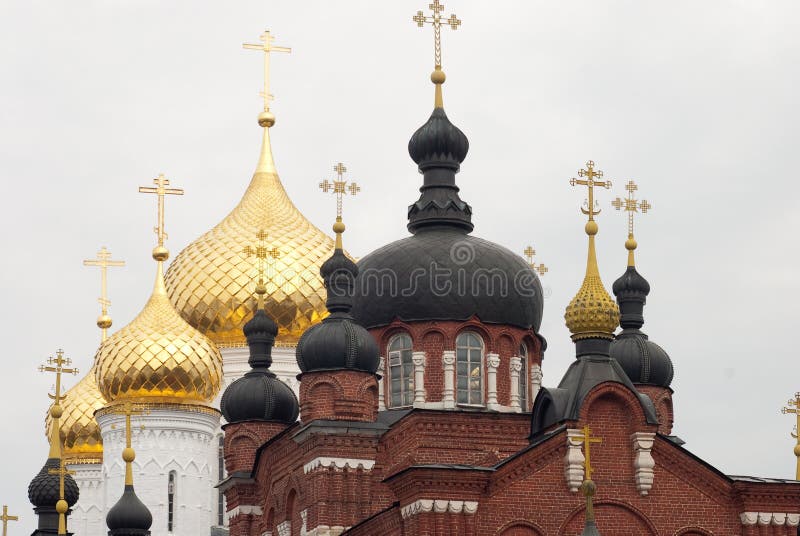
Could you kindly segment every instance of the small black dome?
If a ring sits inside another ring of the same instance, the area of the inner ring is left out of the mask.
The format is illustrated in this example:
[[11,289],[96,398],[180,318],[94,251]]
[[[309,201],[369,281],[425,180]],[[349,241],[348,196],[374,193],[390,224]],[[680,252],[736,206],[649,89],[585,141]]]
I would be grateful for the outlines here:
[[643,309],[651,287],[646,279],[636,270],[635,266],[628,266],[625,273],[615,281],[612,288],[618,302],[620,311],[620,325],[623,329],[612,343],[610,349],[610,354],[622,367],[633,383],[669,387],[674,375],[673,365],[667,353],[655,343],[649,340],[648,336],[640,330],[644,323]]
[[464,133],[450,122],[443,108],[435,108],[428,121],[413,134],[408,145],[408,150],[411,157],[418,165],[421,173],[430,167],[449,167],[457,171],[461,163],[466,157],[469,147],[468,139]]
[[253,420],[266,421],[276,421],[290,424],[296,421],[299,413],[299,404],[293,390],[268,369],[272,362],[271,352],[278,329],[277,325],[262,308],[257,310],[252,319],[245,324],[243,331],[247,339],[250,350],[249,363],[252,369],[242,377],[236,380],[227,387],[222,396],[220,409],[225,419],[230,423]]
[[669,356],[660,346],[649,340],[647,335],[636,329],[624,329],[611,344],[610,354],[620,365],[634,384],[644,384],[665,387],[669,387],[674,375],[673,365]]
[[[28,489],[28,497],[30,502],[36,507],[55,508],[56,503],[60,498],[60,480],[58,475],[49,473],[50,470],[58,470],[60,467],[60,460],[56,458],[49,458],[40,471],[33,479],[30,483]],[[78,501],[79,495],[79,490],[77,485],[71,475],[67,474],[64,478],[64,497],[71,508]]]
[[471,235],[458,228],[439,226],[422,230],[411,236],[391,243],[371,253],[360,260],[352,315],[365,327],[370,328],[386,325],[397,319],[403,321],[453,320],[462,322],[476,315],[482,322],[517,326],[526,329],[532,328],[538,332],[541,323],[543,308],[543,296],[541,284],[537,275],[521,257],[502,246]]
[[353,303],[353,296],[358,267],[344,255],[337,238],[337,246],[331,258],[322,265],[321,270],[328,296],[326,304],[331,314],[320,323],[308,329],[299,340],[296,352],[296,360],[302,373],[314,371],[348,369],[375,373],[379,364],[379,350],[374,338],[360,325],[356,323],[350,313]]
[[126,485],[123,493],[121,497],[117,502],[109,511],[106,517],[106,523],[109,529],[109,536],[147,536],[151,533],[149,530],[152,524],[152,514],[137,496],[132,485]]

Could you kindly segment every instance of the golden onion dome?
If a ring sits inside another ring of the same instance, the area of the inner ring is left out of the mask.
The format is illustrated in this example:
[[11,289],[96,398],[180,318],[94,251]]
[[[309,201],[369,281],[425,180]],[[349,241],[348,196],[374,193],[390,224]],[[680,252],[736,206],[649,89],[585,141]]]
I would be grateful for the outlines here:
[[220,389],[222,373],[222,360],[219,351],[211,341],[184,321],[169,301],[164,283],[162,259],[166,258],[166,248],[156,248],[153,255],[158,261],[157,275],[153,292],[145,307],[133,321],[106,339],[99,348],[96,357],[96,379],[100,392],[108,402],[124,400],[194,403],[207,403],[212,401]]
[[572,335],[573,341],[589,338],[598,338],[613,339],[613,334],[619,322],[619,310],[617,305],[605,289],[601,280],[596,258],[595,243],[595,236],[599,230],[596,221],[591,220],[586,223],[585,229],[589,239],[589,246],[586,271],[582,286],[566,308],[565,316],[566,324]]
[[[95,411],[105,406],[106,401],[97,387],[94,365],[81,380],[66,392],[61,405],[64,409],[63,415],[60,419],[60,435],[63,446],[63,456],[68,463],[102,463],[103,445],[99,427],[94,417]],[[51,434],[52,418],[49,411],[46,420],[46,430],[49,438]]]
[[268,128],[273,123],[259,121],[264,127],[260,160],[251,181],[239,204],[217,225],[187,246],[175,259],[167,271],[166,284],[171,301],[186,321],[221,346],[240,346],[246,344],[241,328],[255,313],[254,286],[259,274],[259,255],[247,255],[258,246],[257,235],[266,235],[261,247],[277,253],[277,257],[268,260],[265,306],[270,316],[279,326],[278,343],[294,345],[304,331],[327,316],[325,290],[319,270],[333,249],[333,240],[311,223],[297,208],[288,196],[277,173],[272,157]]

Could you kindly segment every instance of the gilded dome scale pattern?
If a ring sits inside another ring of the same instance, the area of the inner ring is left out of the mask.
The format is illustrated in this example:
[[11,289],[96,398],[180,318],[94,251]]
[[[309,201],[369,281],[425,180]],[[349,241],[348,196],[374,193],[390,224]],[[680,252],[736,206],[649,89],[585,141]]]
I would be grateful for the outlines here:
[[254,297],[255,282],[258,278],[258,259],[245,253],[247,248],[257,246],[257,234],[262,230],[267,233],[266,247],[278,249],[280,256],[268,261],[265,308],[279,327],[277,344],[294,345],[307,328],[321,321],[328,314],[325,305],[326,293],[318,271],[333,249],[333,240],[311,223],[296,207],[286,193],[273,163],[268,129],[264,128],[260,160],[248,188],[239,203],[219,224],[187,246],[174,260],[167,271],[166,283],[170,299],[185,320],[220,346],[242,346],[246,343],[242,330],[245,323],[252,318],[256,308]]
[[214,344],[182,319],[167,297],[163,274],[163,263],[158,261],[158,270],[153,293],[144,308],[132,322],[115,333],[100,345],[96,358],[96,379],[101,394],[110,402],[123,399],[142,401],[174,401],[206,403],[212,401],[220,388],[222,373],[222,358]]

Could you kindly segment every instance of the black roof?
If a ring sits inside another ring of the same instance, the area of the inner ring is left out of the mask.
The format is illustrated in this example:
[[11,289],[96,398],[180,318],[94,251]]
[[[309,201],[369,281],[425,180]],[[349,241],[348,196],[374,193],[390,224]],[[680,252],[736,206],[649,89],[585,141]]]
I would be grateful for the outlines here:
[[126,485],[123,494],[117,502],[109,511],[106,517],[106,523],[109,529],[109,536],[149,536],[152,523],[152,514],[137,496],[132,485]]
[[[49,470],[58,470],[60,467],[60,459],[56,458],[49,458],[36,476],[31,481],[28,488],[28,496],[31,503],[36,507],[55,508],[56,503],[60,498],[60,477],[56,474],[50,474]],[[70,507],[74,505],[78,500],[79,496],[79,490],[75,481],[71,475],[67,474],[64,478],[64,497]]]

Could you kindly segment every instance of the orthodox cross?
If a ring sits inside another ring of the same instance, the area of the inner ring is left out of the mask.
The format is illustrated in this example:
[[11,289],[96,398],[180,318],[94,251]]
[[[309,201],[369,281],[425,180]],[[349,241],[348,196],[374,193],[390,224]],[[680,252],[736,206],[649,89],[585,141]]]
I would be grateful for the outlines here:
[[65,477],[68,475],[73,475],[77,472],[67,469],[63,458],[59,458],[59,469],[49,469],[48,473],[52,475],[59,475],[59,499],[56,505],[56,509],[59,515],[58,526],[58,535],[66,535],[66,520],[65,516],[69,508],[68,504],[65,500]]
[[[440,70],[442,65],[441,56],[441,33],[442,17],[441,13],[444,9],[444,5],[438,0],[434,0],[428,7],[434,13],[430,16],[425,16],[422,10],[417,11],[416,15],[411,18],[420,28],[427,23],[432,25],[434,30],[435,58],[435,66],[436,70]],[[443,21],[455,31],[461,24],[461,20],[457,18],[455,14],[451,14],[449,18]]]
[[177,188],[167,188],[170,184],[169,180],[165,178],[163,174],[159,174],[157,178],[153,180],[156,187],[139,187],[138,191],[141,193],[155,193],[158,197],[158,226],[153,229],[158,236],[158,247],[164,247],[164,241],[167,237],[164,227],[164,199],[166,195],[183,195],[185,190]]
[[336,197],[337,206],[336,210],[337,222],[342,221],[342,204],[343,196],[349,194],[354,197],[361,189],[357,183],[353,182],[348,182],[343,176],[347,169],[343,163],[339,162],[332,168],[337,174],[337,179],[334,179],[332,182],[325,179],[319,183],[319,187],[324,193],[332,192]]
[[638,212],[647,213],[652,207],[647,200],[643,200],[639,201],[634,198],[634,192],[638,190],[638,186],[633,180],[629,180],[625,187],[628,193],[627,197],[624,199],[618,197],[612,202],[612,206],[618,211],[624,209],[628,217],[628,234],[629,238],[633,238],[634,234],[634,214]]
[[273,52],[282,52],[291,53],[291,48],[273,45],[274,37],[272,37],[269,31],[266,31],[259,36],[261,44],[254,44],[244,43],[243,48],[251,50],[260,50],[264,52],[264,85],[263,92],[260,93],[264,100],[264,111],[269,111],[269,100],[273,98],[269,91],[270,75],[270,54]]
[[263,308],[263,296],[266,292],[265,281],[265,264],[273,259],[277,259],[281,256],[281,252],[276,247],[268,248],[266,242],[268,238],[268,233],[262,229],[255,235],[258,240],[258,245],[254,247],[248,245],[242,250],[246,257],[255,256],[257,261],[258,276],[258,280],[256,288],[256,292],[258,295],[258,309]]
[[584,446],[584,459],[585,475],[584,480],[591,480],[591,477],[594,470],[591,464],[591,458],[590,453],[592,444],[601,444],[603,439],[591,436],[591,431],[588,425],[585,425],[582,430],[583,435],[574,438],[582,442]]
[[588,195],[587,208],[581,208],[582,212],[589,216],[589,221],[593,221],[595,215],[597,215],[602,211],[599,209],[595,210],[594,191],[595,186],[609,189],[612,185],[611,181],[599,181],[595,178],[603,178],[603,172],[599,170],[595,171],[594,166],[594,162],[590,160],[586,164],[586,169],[580,169],[578,173],[579,177],[586,177],[586,179],[581,179],[571,178],[569,183],[573,186],[578,185],[587,186],[588,190]]
[[111,324],[111,320],[108,314],[108,307],[111,303],[107,297],[107,267],[120,267],[125,266],[125,262],[113,260],[110,253],[104,245],[97,254],[97,258],[83,261],[84,266],[96,266],[100,267],[101,277],[101,295],[98,301],[101,306],[101,316],[97,322],[102,331],[102,341],[105,341],[107,337],[107,331]]
[[790,433],[791,436],[796,439],[797,443],[794,449],[794,453],[797,457],[796,476],[796,480],[800,480],[800,392],[796,392],[793,399],[789,399],[786,406],[781,409],[782,414],[795,414],[797,421],[795,428],[795,433]]
[[55,395],[48,394],[49,397],[54,400],[54,405],[59,405],[64,398],[61,394],[61,374],[71,374],[76,375],[80,371],[76,368],[68,368],[71,363],[71,359],[63,357],[64,351],[60,349],[56,352],[56,358],[50,357],[47,361],[47,365],[42,365],[38,368],[40,372],[52,372],[56,374]]
[[535,270],[542,276],[548,272],[548,268],[543,264],[536,264],[534,261],[534,257],[536,253],[532,246],[528,245],[523,252],[531,269]]
[[8,515],[8,506],[3,504],[2,514],[0,517],[0,521],[2,521],[2,536],[7,536],[7,525],[8,521],[19,521],[19,516]]

